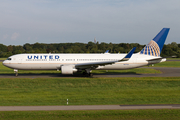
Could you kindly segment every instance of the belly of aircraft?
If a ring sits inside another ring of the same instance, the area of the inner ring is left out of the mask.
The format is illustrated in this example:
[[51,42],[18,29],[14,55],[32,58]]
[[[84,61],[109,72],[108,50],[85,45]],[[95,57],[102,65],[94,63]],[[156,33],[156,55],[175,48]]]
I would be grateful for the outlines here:
[[48,64],[34,63],[29,64],[25,63],[18,64],[17,62],[17,64],[13,64],[9,65],[12,66],[10,68],[22,70],[52,70],[59,69],[61,65],[59,64]]

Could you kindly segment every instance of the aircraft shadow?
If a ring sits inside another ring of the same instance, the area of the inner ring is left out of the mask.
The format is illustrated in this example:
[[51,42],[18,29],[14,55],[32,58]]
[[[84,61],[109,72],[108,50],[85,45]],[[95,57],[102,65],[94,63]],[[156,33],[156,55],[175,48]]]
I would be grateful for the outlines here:
[[[29,78],[33,77],[37,78],[37,77],[41,78],[42,77],[89,77],[89,76],[78,73],[71,75],[65,75],[58,73],[47,73],[49,74],[45,73],[33,73],[23,74],[19,73],[17,77],[14,75],[16,74],[0,74],[1,79],[2,78],[5,77],[3,78],[8,77],[15,77],[15,78],[21,77],[25,77]],[[134,72],[121,73],[115,72],[110,72],[106,73],[93,73],[93,77],[100,76],[102,75],[103,78],[103,75],[108,75],[112,76],[117,75],[140,75],[142,74],[138,74]]]

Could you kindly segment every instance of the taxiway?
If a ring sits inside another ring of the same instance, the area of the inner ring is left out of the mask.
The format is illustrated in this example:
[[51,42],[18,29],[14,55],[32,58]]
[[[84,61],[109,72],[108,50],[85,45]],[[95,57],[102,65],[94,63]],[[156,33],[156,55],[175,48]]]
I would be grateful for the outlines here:
[[68,106],[0,106],[0,111],[44,111],[61,110],[127,110],[144,109],[180,109],[180,104],[173,104],[171,105],[88,105],[70,106],[66,105]]

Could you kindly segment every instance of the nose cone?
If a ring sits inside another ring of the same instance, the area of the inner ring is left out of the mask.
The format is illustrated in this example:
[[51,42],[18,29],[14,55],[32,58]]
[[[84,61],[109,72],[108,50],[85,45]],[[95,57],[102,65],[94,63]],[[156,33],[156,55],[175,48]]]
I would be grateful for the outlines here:
[[2,64],[5,66],[7,66],[7,60],[4,60]]
[[5,60],[1,63],[4,65],[5,61]]

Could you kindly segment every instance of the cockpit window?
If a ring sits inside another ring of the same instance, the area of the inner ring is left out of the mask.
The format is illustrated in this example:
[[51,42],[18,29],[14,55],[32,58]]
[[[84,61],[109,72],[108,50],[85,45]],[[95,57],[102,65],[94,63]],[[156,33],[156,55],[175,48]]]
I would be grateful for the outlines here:
[[11,60],[11,58],[7,58],[7,60]]

